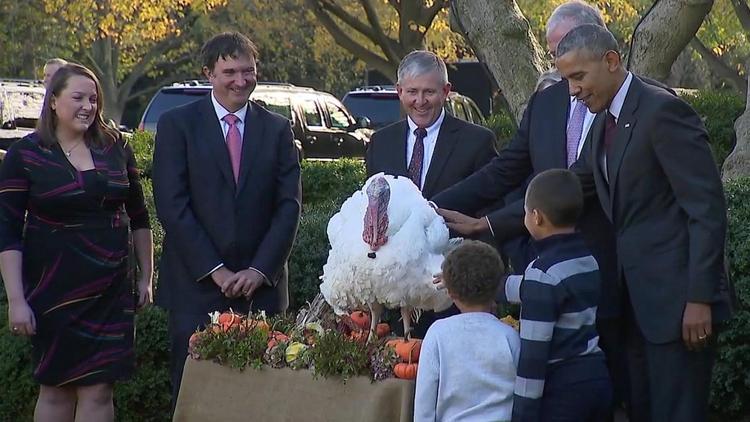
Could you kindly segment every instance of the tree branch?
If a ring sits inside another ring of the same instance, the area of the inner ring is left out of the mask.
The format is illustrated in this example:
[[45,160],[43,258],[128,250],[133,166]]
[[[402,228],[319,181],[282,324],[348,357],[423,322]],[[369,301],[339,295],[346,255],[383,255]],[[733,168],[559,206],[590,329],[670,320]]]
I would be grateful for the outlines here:
[[690,46],[697,51],[710,67],[712,71],[730,82],[734,87],[742,92],[744,97],[746,96],[748,87],[745,78],[743,78],[720,57],[702,43],[696,35],[690,42]]
[[401,15],[401,4],[399,0],[388,0],[388,2],[396,11],[399,16]]
[[374,53],[364,46],[360,44],[346,34],[321,7],[318,1],[314,0],[307,0],[308,4],[312,7],[313,12],[321,23],[331,35],[338,44],[362,60],[379,70],[391,69],[393,66],[389,61]]
[[430,26],[429,24],[433,21],[435,17],[441,10],[449,5],[449,0],[435,0],[432,6],[423,9],[419,16],[419,20],[420,24],[424,23],[426,27]]
[[731,3],[740,22],[743,28],[746,32],[750,32],[750,8],[745,0],[731,0]]
[[364,9],[369,22],[376,36],[377,44],[385,54],[386,58],[393,63],[399,62],[401,58],[391,46],[390,40],[384,33],[378,16],[370,0],[358,0]]
[[377,39],[376,35],[371,28],[367,26],[358,19],[347,12],[333,1],[329,0],[312,0],[308,2],[314,10],[319,8],[319,10],[329,12],[344,23],[371,40],[373,43],[377,43]]

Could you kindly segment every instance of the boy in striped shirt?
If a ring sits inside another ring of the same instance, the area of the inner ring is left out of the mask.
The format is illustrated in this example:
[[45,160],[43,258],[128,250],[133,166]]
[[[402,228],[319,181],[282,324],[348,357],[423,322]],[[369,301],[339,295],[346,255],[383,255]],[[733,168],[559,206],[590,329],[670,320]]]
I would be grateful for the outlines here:
[[597,262],[591,255],[582,238],[575,228],[583,206],[583,197],[580,184],[576,176],[568,170],[556,169],[540,173],[528,185],[525,201],[525,225],[534,240],[538,257],[530,263],[523,275],[513,275],[508,277],[500,295],[503,301],[521,304],[520,325],[521,348],[516,380],[512,421],[595,421],[606,420],[612,398],[612,389],[603,353],[598,346],[598,336],[595,326],[601,283]]

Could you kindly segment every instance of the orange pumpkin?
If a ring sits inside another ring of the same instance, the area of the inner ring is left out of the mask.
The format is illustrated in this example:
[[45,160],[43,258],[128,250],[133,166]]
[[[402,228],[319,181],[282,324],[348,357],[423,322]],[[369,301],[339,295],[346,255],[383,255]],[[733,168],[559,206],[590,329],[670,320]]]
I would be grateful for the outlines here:
[[279,331],[274,331],[269,334],[269,340],[267,346],[270,349],[274,347],[279,343],[288,341],[289,337],[285,334]]
[[386,344],[394,349],[396,353],[402,361],[407,363],[418,362],[422,341],[419,339],[412,339],[408,340],[403,337],[388,341]]
[[418,363],[399,363],[394,366],[393,373],[398,378],[411,380],[416,379],[417,374],[418,370]]
[[362,330],[369,330],[371,322],[369,314],[363,311],[355,311],[350,314],[350,317],[355,324]]
[[268,323],[264,320],[248,320],[249,328],[253,329],[257,329],[266,333],[270,333],[270,327]]
[[378,323],[376,327],[376,334],[378,338],[386,337],[390,332],[390,328],[389,324],[385,323]]
[[237,314],[233,312],[225,312],[220,314],[218,319],[218,323],[224,331],[228,331],[231,327],[239,326],[242,320],[241,315]]

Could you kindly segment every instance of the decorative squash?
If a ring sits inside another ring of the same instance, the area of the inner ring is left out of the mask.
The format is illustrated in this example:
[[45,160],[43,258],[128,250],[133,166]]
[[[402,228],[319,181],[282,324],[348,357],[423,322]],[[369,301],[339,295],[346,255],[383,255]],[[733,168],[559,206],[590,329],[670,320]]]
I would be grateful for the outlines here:
[[271,349],[274,347],[279,343],[289,341],[289,337],[285,334],[279,331],[274,331],[269,334],[269,339],[267,345],[267,349]]
[[393,370],[394,374],[397,378],[411,380],[416,379],[417,374],[418,370],[418,363],[399,363],[395,365]]
[[231,312],[225,312],[219,315],[218,319],[218,323],[224,331],[228,331],[231,328],[240,325],[242,319],[241,315],[230,311]]
[[370,332],[363,330],[360,331],[352,331],[349,337],[350,340],[361,343],[366,343]]
[[390,332],[391,330],[389,324],[385,323],[378,323],[376,327],[376,334],[378,338],[382,338],[387,336]]
[[363,311],[355,311],[350,314],[350,317],[355,324],[362,330],[369,330],[371,322],[370,315]]
[[386,342],[387,346],[392,347],[403,363],[404,362],[410,363],[414,362],[418,362],[422,341],[419,339],[412,339],[399,338]]

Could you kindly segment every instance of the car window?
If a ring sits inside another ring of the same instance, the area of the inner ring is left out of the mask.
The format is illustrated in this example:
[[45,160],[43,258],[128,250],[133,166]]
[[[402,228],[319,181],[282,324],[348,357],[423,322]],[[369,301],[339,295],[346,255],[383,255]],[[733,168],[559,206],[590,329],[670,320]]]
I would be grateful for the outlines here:
[[347,115],[346,111],[336,104],[329,101],[325,102],[331,121],[331,127],[339,129],[347,129],[351,124]]
[[207,89],[186,89],[182,90],[163,90],[156,94],[149,107],[144,117],[144,123],[156,123],[161,115],[165,112],[173,108],[193,102],[208,94],[211,91]]
[[463,120],[468,121],[469,121],[466,110],[465,109],[463,104],[457,101],[453,101],[453,105],[455,116],[456,117]]
[[319,108],[317,104],[314,99],[305,99],[301,101],[301,106],[306,122],[308,126],[315,126],[320,127],[324,126],[321,113]]
[[375,95],[371,96],[361,95],[349,95],[344,98],[343,103],[353,116],[369,118],[373,128],[380,128],[400,120],[401,118],[401,109],[398,97],[394,95],[382,96]]
[[278,95],[258,94],[253,94],[251,98],[270,111],[277,113],[291,120],[292,120],[292,114],[290,98],[288,96]]

